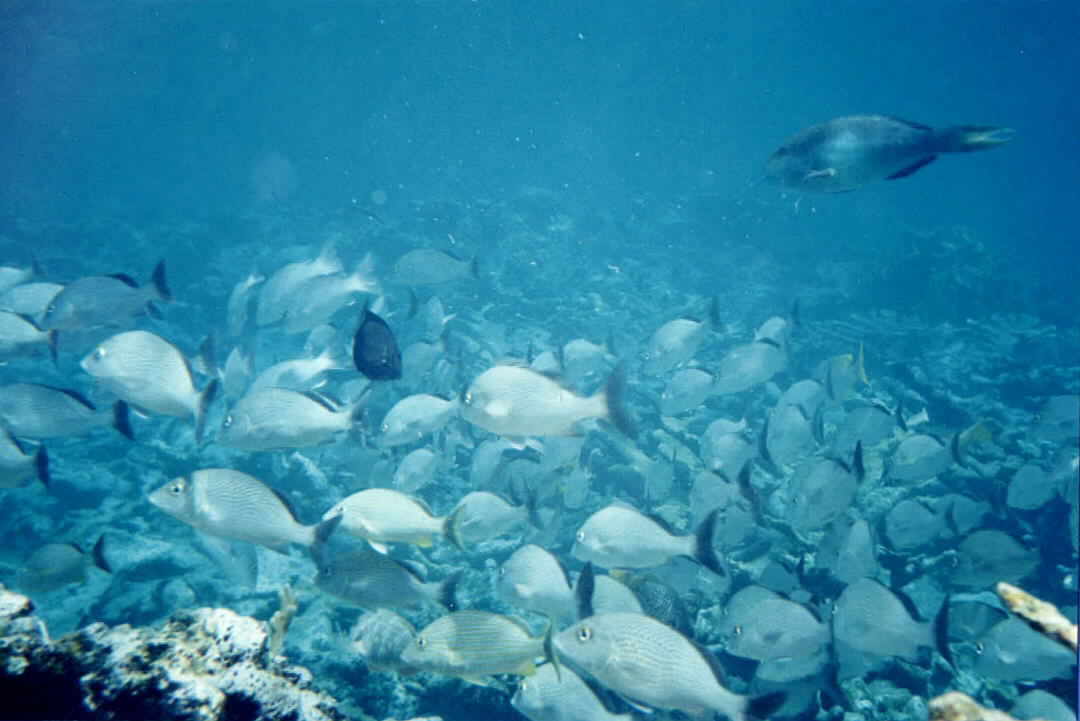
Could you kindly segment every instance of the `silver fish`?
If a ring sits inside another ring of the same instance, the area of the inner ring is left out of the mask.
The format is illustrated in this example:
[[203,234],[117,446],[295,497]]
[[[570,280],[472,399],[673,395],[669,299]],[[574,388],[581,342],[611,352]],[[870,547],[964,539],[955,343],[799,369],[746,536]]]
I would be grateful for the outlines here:
[[736,656],[764,661],[811,656],[818,652],[830,639],[829,628],[823,624],[804,606],[784,598],[771,598],[755,604],[748,612],[732,618],[734,624],[732,636],[727,639],[726,651]]
[[437,619],[419,632],[414,642],[402,655],[402,660],[411,666],[427,671],[463,678],[472,682],[484,684],[484,677],[496,674],[510,673],[531,676],[535,671],[535,659],[546,655],[544,638],[533,636],[527,626],[517,619],[484,611],[466,610],[449,613]]
[[0,309],[26,316],[31,319],[40,327],[45,313],[51,302],[63,288],[61,284],[46,282],[35,282],[15,286],[3,292],[0,296]]
[[336,504],[324,514],[324,519],[342,516],[341,530],[374,543],[408,543],[426,547],[432,545],[433,536],[444,536],[457,547],[462,548],[462,543],[457,531],[457,514],[453,513],[445,517],[434,517],[424,502],[393,489],[371,488],[354,493]]
[[577,435],[577,423],[592,418],[600,418],[611,423],[628,436],[634,436],[633,426],[622,405],[625,380],[621,364],[613,371],[603,390],[589,397],[582,397],[551,378],[528,368],[512,365],[500,365],[486,371],[474,380],[465,395],[462,416],[469,422],[493,433],[514,438],[543,435]]
[[651,337],[644,355],[643,371],[650,375],[660,375],[693,358],[708,331],[720,328],[718,305],[715,299],[710,306],[709,317],[705,322],[684,318],[675,319],[662,325]]
[[568,668],[556,669],[553,664],[545,664],[538,667],[534,675],[521,680],[511,700],[511,705],[531,721],[632,721],[633,714],[616,714],[608,710],[597,696],[579,676]]
[[40,445],[32,452],[5,430],[0,435],[0,488],[13,488],[21,486],[32,479],[38,478],[47,489],[51,481],[48,468],[48,455],[44,445]]
[[36,273],[41,272],[34,263],[31,267],[23,268],[5,265],[0,267],[0,293],[1,293],[26,282]]
[[1015,583],[1029,574],[1038,566],[1040,557],[1039,552],[1025,547],[1010,535],[996,529],[982,529],[969,534],[958,546],[956,567],[948,578],[951,583],[963,586],[988,586],[1001,581]]
[[51,543],[43,546],[34,552],[17,572],[15,580],[16,587],[31,592],[46,592],[59,589],[68,585],[85,581],[87,568],[93,566],[108,573],[112,571],[104,556],[104,537],[101,537],[90,552],[85,551],[77,545],[65,543]]
[[97,427],[110,426],[129,439],[134,439],[128,416],[128,405],[120,400],[109,409],[99,410],[87,399],[77,391],[30,383],[15,383],[0,387],[0,423],[16,436],[35,439],[86,435]]
[[441,582],[427,582],[418,576],[414,569],[386,555],[367,549],[356,549],[338,555],[321,564],[315,583],[319,589],[353,605],[364,607],[392,607],[413,606],[426,600],[438,603],[452,610],[457,608],[456,591],[462,572],[458,570]]
[[649,616],[630,613],[615,613],[591,616],[558,633],[553,642],[559,657],[568,660],[575,669],[585,672],[616,693],[632,701],[654,708],[682,711],[690,715],[703,715],[708,712],[724,714],[733,721],[745,721],[749,718],[765,718],[784,698],[770,695],[753,699],[730,692],[718,678],[713,661],[705,656],[702,650],[683,635]]
[[463,544],[474,544],[507,534],[527,522],[540,526],[539,520],[534,514],[534,509],[527,505],[514,505],[497,494],[486,491],[473,491],[461,498],[452,514],[457,518],[457,532]]
[[138,408],[167,415],[194,419],[196,443],[201,441],[207,409],[217,390],[218,380],[211,380],[201,392],[195,388],[191,368],[185,356],[173,345],[161,337],[146,331],[137,330],[117,334],[107,339],[81,361],[81,367],[107,389],[126,402]]
[[884,115],[859,115],[833,119],[810,127],[793,136],[771,155],[766,165],[765,175],[768,181],[786,188],[803,192],[836,193],[852,190],[877,181],[907,177],[934,160],[941,153],[960,153],[994,148],[1010,140],[1015,132],[1010,128],[991,126],[956,126],[938,129]]
[[441,457],[429,448],[419,448],[413,450],[403,458],[394,473],[393,484],[396,489],[406,493],[413,493],[429,484],[434,480],[434,476],[441,464]]
[[1080,436],[1080,396],[1074,395],[1064,395],[1049,398],[1036,415],[1034,427],[1035,437],[1053,441],[1068,440],[1077,441]]
[[284,266],[271,275],[260,290],[256,306],[256,323],[260,326],[266,326],[277,322],[284,318],[298,291],[307,281],[317,277],[341,272],[342,266],[332,242],[328,242],[323,247],[317,257],[311,260],[292,263]]
[[392,611],[381,608],[363,614],[358,620],[351,633],[353,650],[361,656],[369,668],[376,671],[388,671],[410,673],[414,670],[401,660],[401,654],[415,639],[416,630],[410,622]]
[[662,565],[677,556],[685,556],[695,560],[719,575],[726,575],[725,570],[713,547],[713,537],[719,513],[715,511],[709,514],[693,534],[682,536],[674,535],[655,520],[625,506],[612,505],[598,511],[588,518],[577,532],[572,552],[575,558],[606,568],[644,568]]
[[387,448],[414,442],[429,434],[440,430],[459,412],[460,402],[455,399],[448,400],[427,394],[415,394],[401,399],[387,412],[380,426],[379,445]]
[[43,350],[48,350],[55,363],[56,355],[57,334],[55,330],[44,330],[27,317],[6,311],[0,311],[0,359],[5,360],[20,357],[32,356]]
[[832,622],[832,628],[835,639],[858,651],[877,657],[897,656],[909,660],[916,660],[919,647],[936,647],[936,642],[933,625],[928,622],[919,622],[912,618],[901,600],[890,589],[867,577],[853,582],[846,587],[836,602]]
[[337,525],[337,518],[312,526],[304,526],[297,521],[291,509],[279,494],[251,475],[227,468],[209,468],[195,471],[186,476],[174,478],[151,493],[148,500],[160,510],[209,535],[254,543],[284,553],[290,544],[302,545],[315,553]]
[[498,569],[495,584],[498,595],[509,604],[521,609],[546,615],[555,620],[574,616],[575,610],[575,597],[564,568],[557,558],[548,551],[532,543],[517,549]]
[[721,360],[716,373],[713,391],[719,395],[735,393],[752,388],[766,381],[786,369],[788,361],[786,353],[775,342],[760,340],[739,346],[728,352]]
[[226,413],[216,439],[222,445],[249,451],[298,448],[317,445],[353,428],[363,408],[359,401],[351,407],[335,408],[323,397],[282,388],[264,387],[246,394]]
[[714,379],[710,373],[698,368],[685,368],[680,370],[668,381],[660,399],[660,406],[661,414],[665,416],[673,416],[699,408],[712,392]]
[[230,293],[226,308],[226,325],[229,335],[235,338],[242,336],[246,330],[249,317],[249,307],[251,303],[251,292],[254,287],[264,281],[266,277],[251,272],[247,278],[237,283]]
[[479,277],[477,262],[478,258],[462,259],[450,253],[434,249],[418,248],[406,252],[394,263],[391,278],[394,282],[406,285],[425,286],[447,283],[471,277],[475,278]]
[[166,282],[164,261],[160,261],[153,270],[150,283],[141,287],[129,276],[123,275],[83,277],[68,284],[56,295],[46,309],[43,319],[43,328],[47,330],[70,330],[116,324],[146,308],[154,300],[169,301],[173,298]]
[[316,389],[325,384],[325,374],[329,371],[339,369],[343,367],[336,359],[332,349],[328,347],[320,354],[312,358],[303,358],[279,362],[259,373],[248,388],[248,393],[264,388],[276,387],[302,392]]
[[284,327],[287,333],[299,333],[311,330],[327,322],[341,309],[354,302],[355,294],[371,294],[379,292],[379,284],[375,274],[374,256],[369,252],[361,261],[353,273],[348,275],[337,273],[316,276],[299,285],[290,295],[285,311]]

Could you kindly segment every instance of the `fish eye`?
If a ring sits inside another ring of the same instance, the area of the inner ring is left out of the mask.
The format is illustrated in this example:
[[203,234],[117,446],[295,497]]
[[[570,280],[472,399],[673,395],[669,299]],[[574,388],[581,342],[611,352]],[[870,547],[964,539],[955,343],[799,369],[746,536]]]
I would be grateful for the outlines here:
[[98,346],[95,350],[93,354],[94,359],[99,360],[103,359],[107,353],[106,349],[102,346]]
[[231,414],[227,414],[224,419],[222,425],[223,428],[227,428],[231,426],[233,422],[233,418]]
[[519,684],[519,689],[523,691],[528,689],[528,683],[526,680],[522,680]]
[[381,426],[381,432],[385,433],[388,432],[389,428],[389,424],[384,422]]
[[975,644],[975,650],[978,655],[982,655],[985,651],[985,645],[980,641]]
[[585,534],[583,530],[579,530],[576,534],[576,539],[578,543],[583,543],[585,539]]
[[183,482],[176,482],[170,487],[170,491],[175,495],[181,495],[184,491],[184,486]]
[[742,633],[742,630],[741,625],[736,625],[733,630],[735,635],[739,637]]
[[473,396],[471,392],[467,392],[465,395],[464,399],[464,403],[467,405],[471,405],[473,401]]
[[592,632],[591,627],[584,626],[579,629],[577,636],[580,642],[588,642],[592,637]]
[[417,646],[422,649],[426,647],[426,638],[422,636],[418,636],[420,637],[417,637]]

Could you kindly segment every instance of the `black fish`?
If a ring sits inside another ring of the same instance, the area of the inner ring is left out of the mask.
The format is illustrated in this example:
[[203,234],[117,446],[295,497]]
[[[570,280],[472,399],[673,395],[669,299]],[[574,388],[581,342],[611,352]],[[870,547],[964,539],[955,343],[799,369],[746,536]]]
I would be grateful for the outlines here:
[[956,126],[937,129],[884,115],[862,115],[838,118],[812,126],[795,135],[773,153],[766,164],[766,177],[771,182],[789,189],[806,192],[835,193],[847,191],[880,180],[906,177],[933,161],[939,153],[960,153],[993,148],[1010,140],[1014,132],[1010,128],[991,126]]
[[393,380],[401,377],[401,354],[392,330],[382,318],[365,308],[361,321],[354,337],[353,358],[356,369],[372,380]]

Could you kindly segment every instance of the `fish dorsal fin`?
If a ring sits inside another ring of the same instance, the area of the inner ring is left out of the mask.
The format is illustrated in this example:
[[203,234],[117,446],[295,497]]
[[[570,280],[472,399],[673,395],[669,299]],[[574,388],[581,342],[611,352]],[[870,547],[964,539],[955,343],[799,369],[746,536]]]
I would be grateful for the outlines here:
[[118,280],[122,282],[130,287],[137,288],[139,287],[138,283],[129,275],[124,273],[118,273],[106,276]]
[[283,505],[295,522],[297,516],[295,508],[289,498],[285,496],[282,492],[269,486],[266,486],[270,492],[274,494]]
[[894,116],[884,116],[891,120],[917,130],[924,131],[933,131],[933,128],[923,124],[912,121],[910,121]]
[[652,512],[642,513],[642,515],[658,525],[663,530],[667,533],[673,536],[677,536],[681,535],[672,526],[667,520]]
[[331,400],[325,396],[314,391],[309,390],[300,392],[300,395],[304,396],[333,413],[339,412],[339,407],[333,404]]
[[587,562],[577,578],[577,582],[574,587],[577,615],[579,620],[590,617],[594,614],[593,601],[593,596],[595,588],[595,573],[594,568],[591,562]]
[[42,385],[41,387],[48,388],[52,390],[63,394],[92,411],[96,411],[97,409],[95,405],[84,395],[81,392],[71,389],[46,385]]
[[753,342],[772,346],[782,351],[782,349],[779,343],[775,340],[771,338],[765,338],[755,339]]

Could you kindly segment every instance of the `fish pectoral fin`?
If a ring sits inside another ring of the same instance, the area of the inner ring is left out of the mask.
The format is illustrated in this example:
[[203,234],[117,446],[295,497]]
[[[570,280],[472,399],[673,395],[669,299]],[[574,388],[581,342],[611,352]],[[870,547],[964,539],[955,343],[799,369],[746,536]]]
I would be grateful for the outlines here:
[[468,683],[509,693],[509,689],[507,685],[498,679],[490,676],[466,676],[461,678]]
[[803,177],[803,181],[811,180],[819,178],[829,178],[837,176],[837,171],[835,167],[824,168],[824,169],[808,171]]
[[515,674],[526,676],[531,676],[536,673],[536,669],[534,661],[530,659],[524,662],[514,670]]
[[888,180],[897,179],[909,176],[936,159],[937,155],[931,155],[920,159],[914,163],[887,177]]
[[416,538],[415,545],[422,548],[428,548],[432,546],[433,543],[431,535],[427,536],[423,536]]
[[368,539],[368,545],[375,551],[383,555],[387,555],[389,551],[388,545]]

